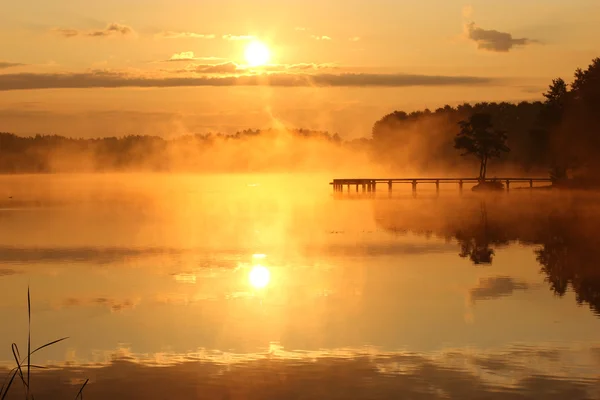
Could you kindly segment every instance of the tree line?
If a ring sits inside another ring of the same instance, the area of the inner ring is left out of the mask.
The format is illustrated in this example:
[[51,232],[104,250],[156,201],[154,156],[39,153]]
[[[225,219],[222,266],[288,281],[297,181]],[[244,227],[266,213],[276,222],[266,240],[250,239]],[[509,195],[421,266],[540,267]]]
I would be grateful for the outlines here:
[[449,160],[451,167],[459,165],[463,161],[457,156],[456,149],[463,151],[463,155],[475,155],[479,163],[480,177],[485,178],[489,159],[500,157],[497,165],[513,165],[524,171],[548,171],[555,179],[564,179],[570,174],[577,174],[585,180],[592,180],[594,173],[600,169],[600,160],[597,156],[600,146],[600,58],[595,58],[586,70],[578,68],[574,74],[574,80],[569,86],[563,78],[554,79],[543,96],[545,101],[513,103],[491,103],[463,104],[456,107],[445,106],[434,111],[427,110],[408,113],[397,111],[387,115],[375,123],[372,133],[374,151],[389,165],[416,164],[421,168],[446,166]]
[[120,137],[88,138],[72,138],[56,135],[39,135],[24,137],[9,133],[0,133],[0,173],[33,173],[107,171],[141,171],[166,172],[170,171],[219,172],[235,172],[249,170],[267,170],[271,168],[285,167],[306,153],[314,152],[319,153],[321,148],[315,148],[315,144],[337,146],[342,141],[339,135],[317,130],[298,129],[286,130],[284,135],[278,130],[254,130],[248,129],[231,135],[219,133],[195,134],[174,137],[169,139],[158,136],[131,135]]

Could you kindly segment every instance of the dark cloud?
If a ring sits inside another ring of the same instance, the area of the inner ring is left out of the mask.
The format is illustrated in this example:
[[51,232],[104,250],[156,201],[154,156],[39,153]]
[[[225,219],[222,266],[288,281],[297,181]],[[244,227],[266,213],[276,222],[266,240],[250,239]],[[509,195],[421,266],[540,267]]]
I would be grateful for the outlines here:
[[101,30],[96,30],[86,31],[75,29],[55,28],[57,29],[52,30],[59,35],[66,38],[71,38],[80,36],[83,37],[102,37],[125,36],[132,35],[136,33],[131,27],[117,23],[109,23],[107,27]]
[[92,71],[79,73],[32,73],[4,74],[0,75],[0,91],[42,89],[79,88],[157,87],[188,87],[211,86],[253,86],[298,87],[312,86],[327,87],[396,87],[419,86],[447,86],[451,85],[466,86],[492,84],[495,80],[487,77],[459,76],[412,75],[408,74],[377,74],[355,73],[333,74],[302,74],[280,73],[218,77],[180,77],[148,75],[137,75],[107,71]]
[[538,43],[538,41],[527,38],[513,38],[512,34],[493,30],[485,30],[475,25],[475,23],[471,23],[466,25],[467,34],[469,39],[477,43],[478,50],[479,49],[496,52],[507,52],[516,46],[523,46],[534,43]]
[[489,300],[511,295],[516,290],[525,290],[529,289],[529,284],[522,282],[516,282],[513,278],[504,276],[499,276],[497,277],[481,278],[478,286],[470,290],[470,297],[473,302],[480,300]]
[[20,63],[4,62],[0,61],[0,69],[4,69],[14,67],[24,66],[25,64]]

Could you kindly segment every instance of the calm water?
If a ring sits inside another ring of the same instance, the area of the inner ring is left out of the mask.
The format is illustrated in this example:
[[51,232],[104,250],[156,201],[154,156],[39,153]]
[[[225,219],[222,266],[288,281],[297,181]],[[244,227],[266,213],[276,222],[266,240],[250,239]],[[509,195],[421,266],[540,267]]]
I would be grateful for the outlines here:
[[[599,195],[517,191],[484,197],[447,188],[438,196],[425,190],[413,199],[409,191],[369,198],[354,197],[334,198],[327,183],[331,176],[262,176],[74,175],[0,177],[0,365],[12,369],[11,341],[26,349],[28,284],[32,294],[32,341],[35,346],[66,335],[70,339],[37,353],[32,361],[52,368],[34,372],[32,389],[37,398],[73,398],[83,380],[90,378],[85,399],[178,398],[235,399],[333,398],[480,399],[600,399],[600,270],[598,266],[600,211]],[[23,398],[20,385],[12,393]]]

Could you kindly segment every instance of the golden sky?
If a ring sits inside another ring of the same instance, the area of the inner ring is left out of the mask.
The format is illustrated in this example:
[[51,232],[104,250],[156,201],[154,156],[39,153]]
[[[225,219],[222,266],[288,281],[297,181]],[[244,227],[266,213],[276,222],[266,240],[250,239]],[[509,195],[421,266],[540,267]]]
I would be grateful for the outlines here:
[[[465,102],[538,99],[551,79],[560,76],[570,80],[575,68],[587,66],[594,57],[600,56],[600,2],[596,0],[482,0],[466,2],[454,0],[110,0],[25,0],[3,4],[0,20],[0,130],[21,133],[52,133],[76,136],[96,136],[138,134],[171,135],[268,127],[281,125],[335,131],[348,138],[367,136],[374,121],[395,109],[410,110]],[[267,46],[271,56],[266,65],[250,68],[244,54],[248,44],[258,42]]]

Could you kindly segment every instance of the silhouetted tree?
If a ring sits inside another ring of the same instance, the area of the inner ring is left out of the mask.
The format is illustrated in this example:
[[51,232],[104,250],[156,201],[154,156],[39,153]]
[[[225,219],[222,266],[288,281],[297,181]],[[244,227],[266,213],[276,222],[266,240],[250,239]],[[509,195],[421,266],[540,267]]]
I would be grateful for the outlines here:
[[600,58],[595,58],[586,70],[577,69],[575,73],[575,78],[572,87],[568,112],[569,122],[569,131],[562,132],[568,140],[574,141],[574,149],[575,154],[579,159],[581,165],[590,169],[595,173],[600,169],[600,161],[598,155],[600,147]]
[[564,143],[560,138],[559,131],[564,128],[564,117],[569,99],[569,91],[566,83],[561,77],[553,80],[547,91],[543,95],[546,99],[540,112],[535,126],[530,132],[532,143],[530,156],[539,163],[543,163],[548,165],[551,178],[556,182],[567,178],[567,169],[572,166],[573,162],[568,154],[568,143]]
[[455,148],[464,151],[461,155],[472,155],[476,157],[480,160],[479,180],[485,181],[488,162],[491,158],[500,157],[502,153],[510,151],[506,144],[507,137],[504,131],[494,129],[491,120],[491,115],[484,113],[475,113],[468,120],[459,122],[460,130],[455,139]]

